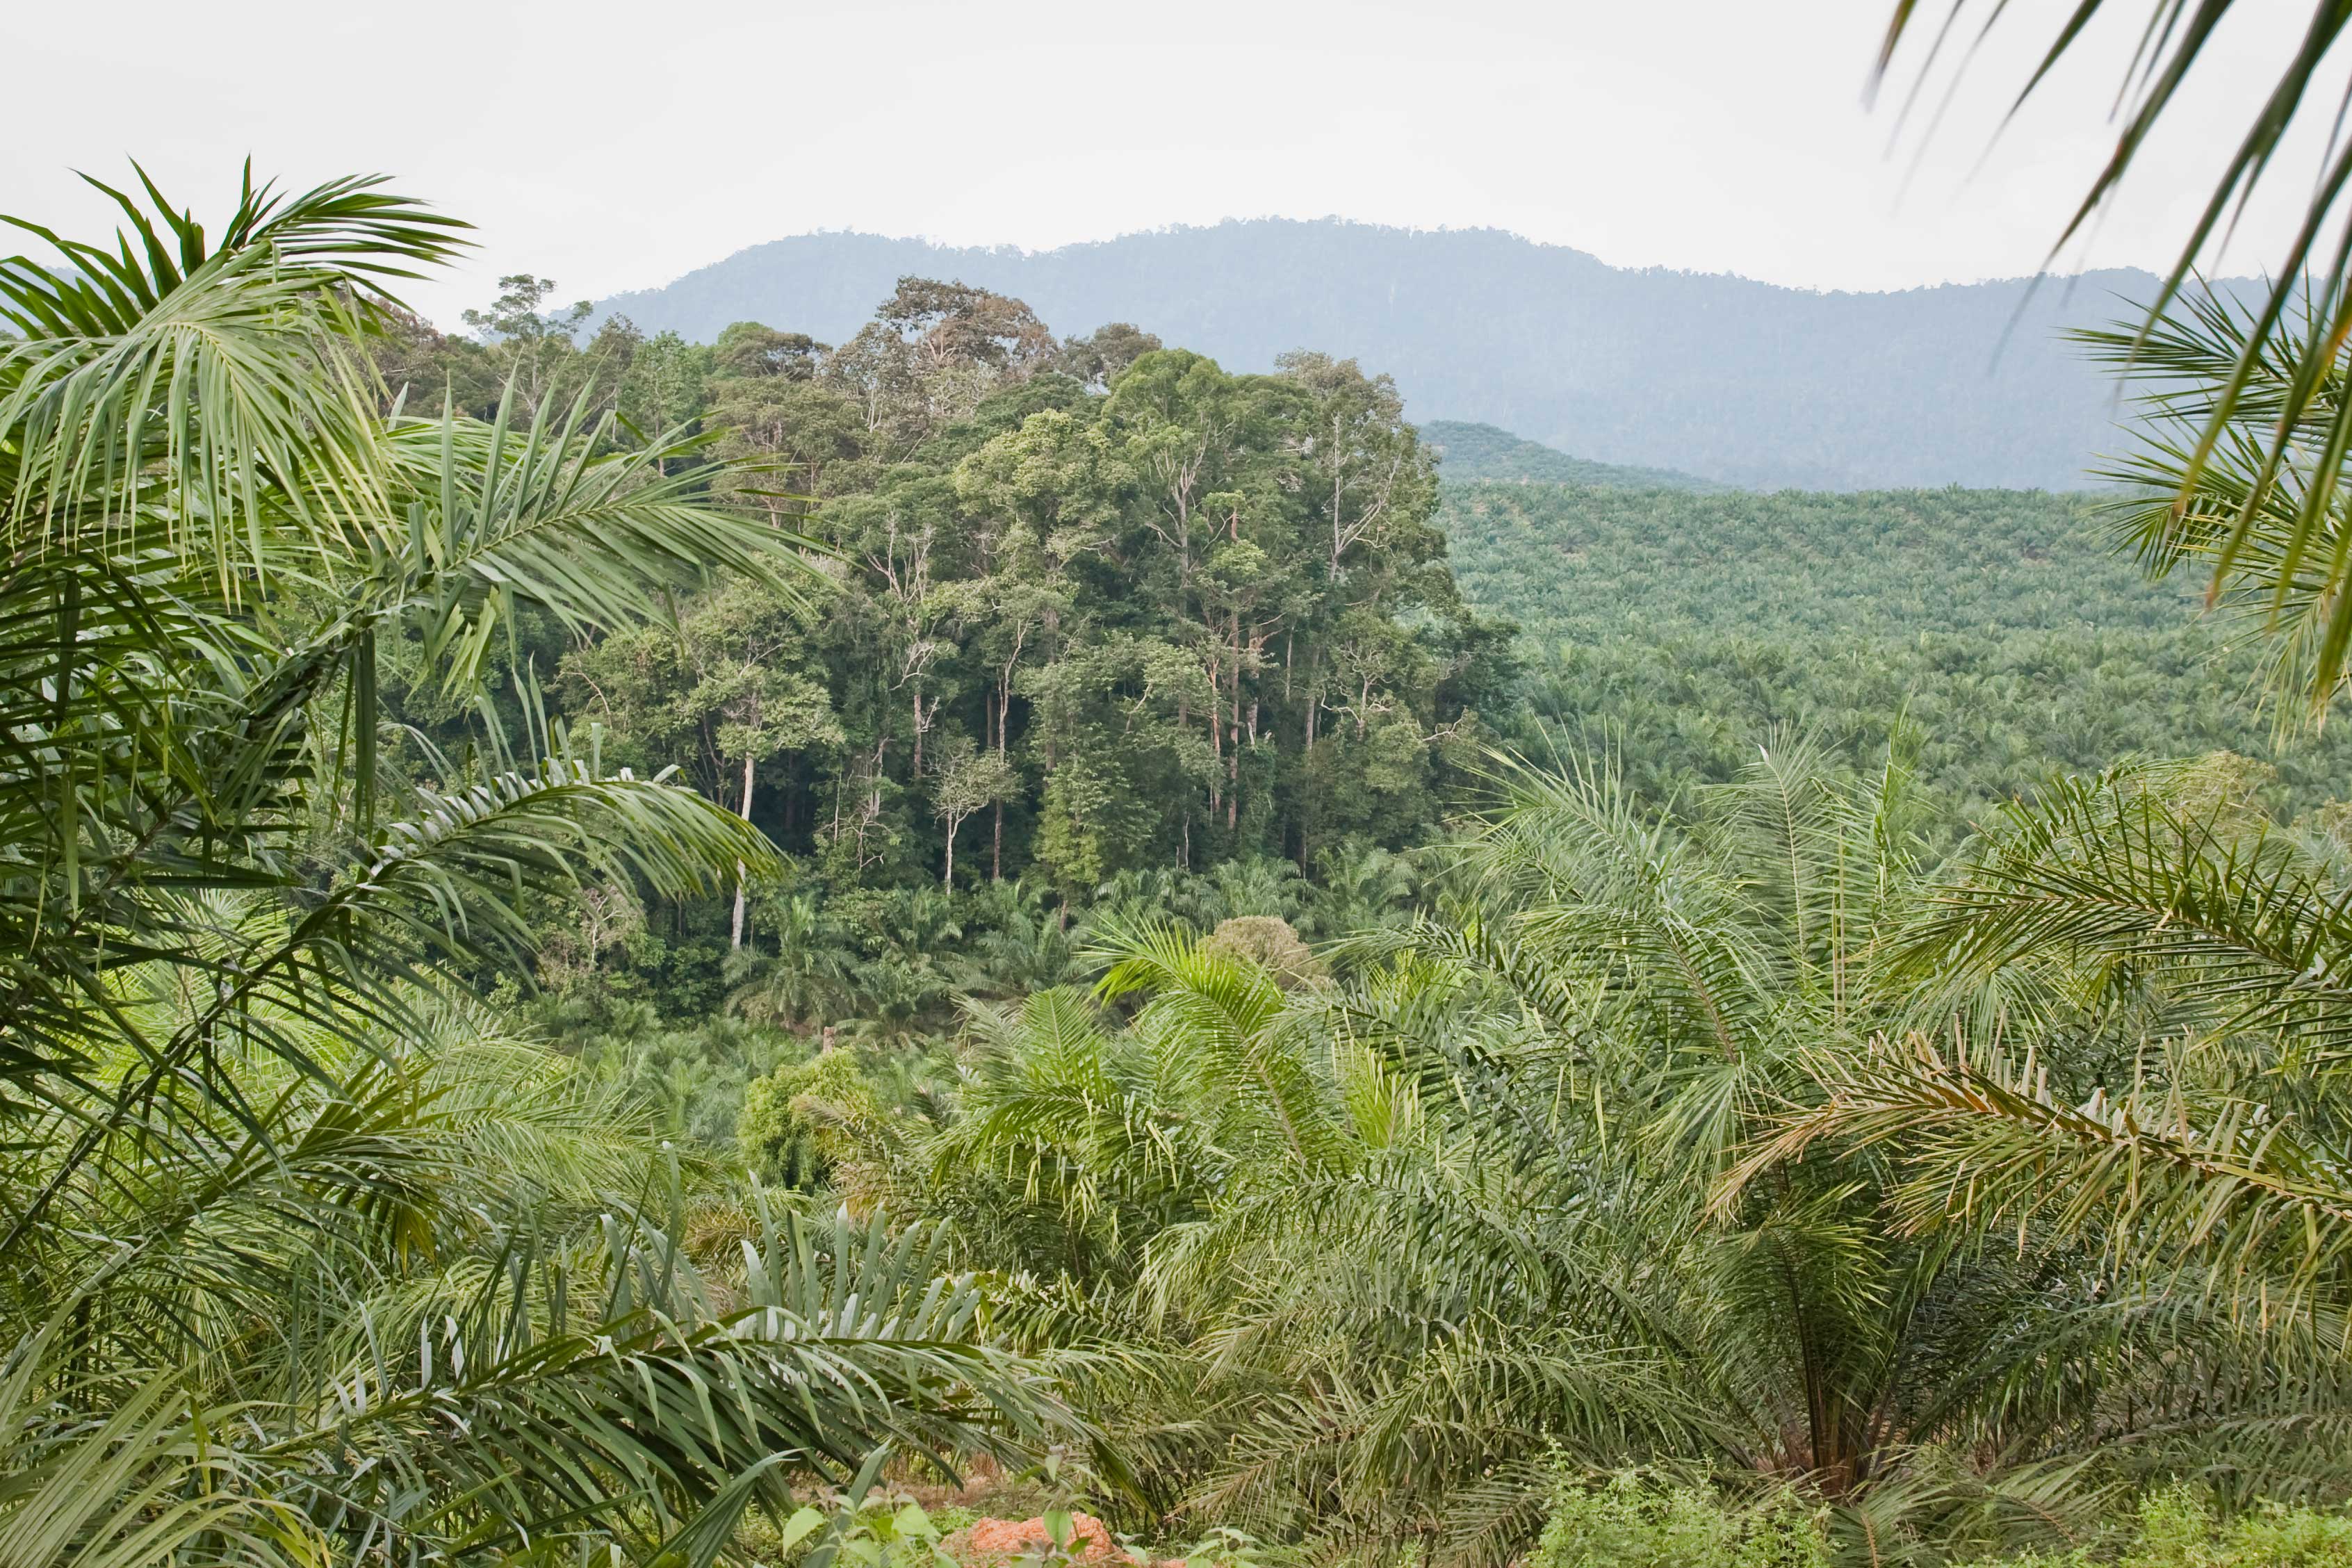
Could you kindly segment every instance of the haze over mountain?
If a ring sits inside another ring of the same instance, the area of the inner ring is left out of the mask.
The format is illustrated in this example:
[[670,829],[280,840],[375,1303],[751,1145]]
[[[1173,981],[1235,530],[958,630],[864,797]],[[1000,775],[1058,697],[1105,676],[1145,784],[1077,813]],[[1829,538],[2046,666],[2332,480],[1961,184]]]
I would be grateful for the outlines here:
[[1263,219],[1146,233],[1045,251],[959,247],[848,232],[803,235],[753,247],[664,286],[603,300],[648,331],[668,329],[705,342],[730,321],[753,319],[836,342],[853,332],[906,273],[955,279],[1023,298],[1063,334],[1125,320],[1238,370],[1266,370],[1286,349],[1314,346],[1395,375],[1416,419],[1487,423],[1595,462],[1670,469],[1741,486],[1836,489],[1910,486],[2076,487],[2109,438],[2115,410],[2108,385],[2058,335],[2063,328],[2110,321],[2157,287],[2149,273],[2113,269],[2032,286],[2023,279],[1884,293],[1812,292],[1727,276],[1613,268],[1585,253],[1493,230],[1414,231],[1342,222]]

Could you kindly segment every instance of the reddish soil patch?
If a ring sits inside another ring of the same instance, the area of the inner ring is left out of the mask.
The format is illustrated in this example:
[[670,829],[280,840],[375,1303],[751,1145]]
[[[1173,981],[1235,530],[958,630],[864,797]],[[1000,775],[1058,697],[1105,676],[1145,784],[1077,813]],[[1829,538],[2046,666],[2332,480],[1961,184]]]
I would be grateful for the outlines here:
[[[942,1542],[960,1562],[976,1565],[1003,1563],[1025,1555],[1040,1555],[1052,1550],[1052,1537],[1042,1517],[1015,1521],[984,1518],[958,1533],[963,1540]],[[1071,1514],[1073,1559],[1088,1563],[1107,1562],[1119,1555],[1118,1549],[1107,1526],[1097,1518],[1081,1512]]]

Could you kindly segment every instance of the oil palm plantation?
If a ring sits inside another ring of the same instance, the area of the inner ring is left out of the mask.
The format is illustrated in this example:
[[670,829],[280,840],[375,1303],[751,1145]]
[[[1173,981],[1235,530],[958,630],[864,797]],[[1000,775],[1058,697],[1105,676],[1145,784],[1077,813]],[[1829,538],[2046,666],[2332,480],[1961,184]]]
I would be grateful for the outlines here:
[[[463,226],[361,178],[289,196],[250,182],[215,234],[140,176],[112,242],[90,246],[13,219],[56,255],[1,260],[0,551],[0,1111],[14,1154],[0,1195],[0,1557],[13,1563],[554,1558],[604,1543],[708,1562],[742,1507],[811,1469],[846,1476],[886,1442],[950,1459],[1055,1415],[1030,1367],[983,1342],[974,1286],[940,1277],[926,1249],[875,1226],[833,1230],[741,1207],[700,1213],[696,1173],[666,1160],[628,1118],[451,999],[451,973],[524,955],[537,900],[594,879],[707,891],[775,866],[764,839],[685,788],[603,769],[595,738],[549,727],[522,670],[503,707],[489,691],[501,635],[529,607],[583,634],[649,617],[666,592],[725,569],[788,588],[803,580],[793,540],[713,503],[678,435],[635,437],[583,402],[520,422],[430,412],[434,391],[379,385],[365,350],[393,285],[451,256]],[[379,765],[376,650],[404,637],[485,717],[475,752],[405,781]]]
[[[1891,1028],[1985,1028],[1983,998],[1948,993],[1889,966],[1884,938],[1910,921],[1931,875],[1899,766],[1869,780],[1838,780],[1802,740],[1778,736],[1747,773],[1679,819],[1642,809],[1603,769],[1510,775],[1508,803],[1461,852],[1451,919],[1425,923],[1338,1026],[1391,1061],[1440,1134],[1448,1182],[1418,1172],[1323,1241],[1329,1260],[1311,1271],[1268,1271],[1260,1310],[1292,1322],[1287,1343],[1329,1357],[1314,1381],[1359,1387],[1348,1415],[1316,1411],[1323,1429],[1342,1433],[1327,1485],[1345,1496],[1372,1479],[1410,1526],[1469,1555],[1505,1556],[1541,1516],[1555,1453],[1596,1469],[1648,1460],[1796,1487],[1826,1508],[1832,1538],[1859,1560],[2067,1534],[2096,1504],[2088,1458],[2121,1438],[2154,1385],[2152,1330],[2104,1302],[2095,1257],[2066,1239],[1994,1250],[1911,1233],[1869,1160],[1757,1163],[1756,1152],[1792,1110],[1817,1099],[1821,1063],[1848,1059]],[[1386,1379],[1366,1378],[1372,1328],[1412,1322]]]

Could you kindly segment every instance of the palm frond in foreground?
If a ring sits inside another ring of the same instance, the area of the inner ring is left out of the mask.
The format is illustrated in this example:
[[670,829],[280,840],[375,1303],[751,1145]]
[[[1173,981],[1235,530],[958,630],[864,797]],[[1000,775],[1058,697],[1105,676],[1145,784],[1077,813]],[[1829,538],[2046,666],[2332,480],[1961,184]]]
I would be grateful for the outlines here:
[[[940,1465],[1066,1428],[1066,1414],[1034,1367],[992,1340],[982,1286],[885,1221],[762,1219],[730,1251],[689,1257],[683,1224],[709,1178],[666,1155],[635,1117],[456,999],[453,974],[523,957],[538,902],[591,879],[687,893],[772,872],[774,850],[752,827],[675,782],[606,770],[595,739],[549,727],[525,679],[517,745],[487,690],[495,639],[526,608],[586,634],[654,617],[665,595],[718,569],[799,584],[798,542],[709,500],[716,488],[667,473],[681,437],[635,443],[583,400],[521,425],[405,413],[374,380],[362,348],[394,281],[447,258],[462,226],[359,179],[287,197],[251,185],[215,238],[142,179],[113,246],[89,246],[19,221],[60,259],[0,261],[0,314],[20,335],[0,356],[0,1111],[13,1155],[0,1191],[0,1552],[12,1563],[486,1561],[614,1550],[708,1563],[740,1509],[814,1476],[849,1477],[883,1446]],[[378,768],[377,645],[401,635],[486,716],[478,747],[427,783],[394,784]]]

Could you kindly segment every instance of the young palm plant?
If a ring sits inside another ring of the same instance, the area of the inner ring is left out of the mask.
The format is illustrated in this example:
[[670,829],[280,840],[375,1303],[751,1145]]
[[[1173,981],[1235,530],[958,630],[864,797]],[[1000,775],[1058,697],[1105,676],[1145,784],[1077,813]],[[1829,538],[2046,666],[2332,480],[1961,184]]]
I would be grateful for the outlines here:
[[2011,819],[1951,881],[1907,940],[1906,963],[1964,982],[2050,999],[1989,1037],[1892,1036],[1824,1073],[1825,1095],[1759,1153],[1761,1164],[1828,1142],[1885,1161],[1891,1199],[1910,1230],[1965,1247],[2059,1237],[2100,1258],[2109,1310],[2137,1313],[2151,1326],[2141,1352],[2200,1366],[2199,1376],[2156,1379],[2134,1397],[2147,1466],[2192,1465],[2249,1491],[2343,1484],[2342,1442],[2318,1439],[2352,1421],[2344,1351],[2352,1300],[2352,1114],[2342,1079],[2342,1042],[2352,1029],[2352,921],[2341,848],[2302,839],[2176,770],[2139,767],[2065,784]]
[[[2137,1451],[2150,1468],[2191,1464],[2244,1488],[2341,1484],[2340,1443],[2299,1440],[2343,1426],[2346,1328],[2352,1313],[2352,1117],[2341,1069],[2352,1021],[2352,875],[2334,831],[2286,830],[2207,765],[2134,766],[2061,784],[2017,807],[1930,899],[1903,942],[1897,969],[1944,994],[1975,993],[1997,1027],[1890,1029],[1870,1050],[1822,1063],[1822,1094],[1756,1154],[1750,1170],[1828,1146],[1881,1162],[1906,1228],[1966,1247],[2061,1239],[2097,1256],[2108,1306],[2182,1336],[2200,1376],[2162,1380],[2135,1398]],[[2194,563],[2212,570],[2220,605],[2260,623],[2276,643],[2275,682],[2322,717],[2341,689],[2348,626],[2337,582],[2343,568],[2342,344],[2324,339],[2326,371],[2308,383],[2322,301],[2305,301],[2300,321],[2270,321],[2219,291],[2194,294],[2148,325],[2087,335],[2093,351],[2140,380],[2146,424],[2109,475],[2130,489],[2112,509],[2119,535],[2158,574]]]
[[[2079,1515],[2085,1499],[2054,1489],[2053,1466],[2074,1455],[2066,1389],[2108,1375],[2098,1344],[2062,1345],[2051,1327],[2066,1306],[2094,1301],[2096,1283],[2074,1253],[1975,1253],[1906,1236],[1867,1163],[1783,1165],[1742,1183],[1742,1160],[1813,1087],[1813,1061],[1849,1055],[1894,1022],[1941,1003],[1887,970],[1875,941],[1918,896],[1922,853],[1901,767],[1864,782],[1839,781],[1803,738],[1770,738],[1747,773],[1681,822],[1641,809],[1603,769],[1507,772],[1507,803],[1460,853],[1453,918],[1426,923],[1404,951],[1432,979],[1400,969],[1382,1006],[1359,1005],[1356,1028],[1418,1082],[1426,1115],[1463,1112],[1453,1143],[1472,1150],[1519,1247],[1549,1260],[1530,1279],[1513,1251],[1396,1224],[1367,1227],[1341,1277],[1375,1278],[1371,1247],[1436,1246],[1431,1274],[1457,1291],[1475,1286],[1487,1326],[1474,1342],[1549,1354],[1499,1355],[1473,1380],[1432,1356],[1417,1448],[1393,1441],[1404,1421],[1368,1426],[1363,1459],[1433,1487],[1415,1504],[1442,1536],[1485,1552],[1504,1552],[1541,1508],[1538,1458],[1554,1445],[1594,1466],[1672,1458],[1801,1485],[1831,1507],[1835,1529],[1874,1553],[1897,1542],[2036,1535]],[[1560,1395],[1581,1370],[1619,1375],[1602,1423]],[[2028,1347],[2066,1373],[2045,1391],[2011,1364]],[[1429,1005],[1448,991],[1478,998],[1474,1023]]]
[[[173,1136],[128,1139],[82,1167],[53,1205],[58,1222],[16,1254],[7,1304],[20,1387],[47,1373],[47,1407],[27,1409],[12,1529],[91,1508],[89,1491],[39,1484],[68,1457],[99,1458],[110,1440],[62,1421],[67,1391],[110,1415],[134,1410],[220,1473],[202,1489],[280,1525],[291,1548],[458,1558],[612,1539],[646,1556],[749,1501],[763,1478],[779,1501],[783,1468],[847,1479],[877,1444],[941,1456],[993,1446],[1005,1415],[1034,1422],[1055,1407],[1033,1373],[972,1333],[981,1297],[971,1282],[941,1279],[919,1232],[894,1238],[880,1222],[816,1226],[755,1209],[736,1226],[704,1224],[688,1247],[684,1190],[632,1110],[468,1009],[441,1007],[425,1039],[389,1038],[355,1048],[320,1037],[312,1052],[327,1080],[281,1066],[243,1073],[239,1088],[266,1109],[249,1127],[205,1093],[166,1089]],[[126,1541],[149,1533],[151,1469],[189,1468],[178,1449],[130,1474],[106,1529]],[[167,989],[141,1005],[183,1006]]]

